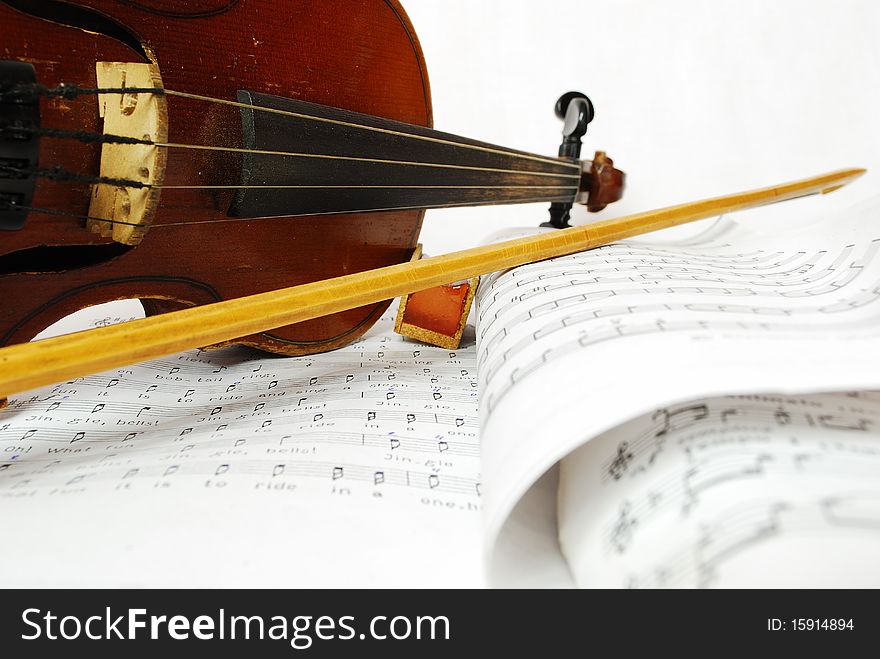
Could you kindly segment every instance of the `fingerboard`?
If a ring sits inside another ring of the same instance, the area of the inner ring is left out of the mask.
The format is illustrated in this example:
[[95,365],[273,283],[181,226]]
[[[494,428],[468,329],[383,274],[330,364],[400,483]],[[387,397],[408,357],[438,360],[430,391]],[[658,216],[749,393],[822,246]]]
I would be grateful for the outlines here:
[[328,214],[385,210],[549,201],[572,202],[577,194],[581,176],[579,164],[563,160],[517,151],[418,126],[326,106],[247,91],[239,91],[244,147],[240,182],[228,213],[235,217],[256,217]]

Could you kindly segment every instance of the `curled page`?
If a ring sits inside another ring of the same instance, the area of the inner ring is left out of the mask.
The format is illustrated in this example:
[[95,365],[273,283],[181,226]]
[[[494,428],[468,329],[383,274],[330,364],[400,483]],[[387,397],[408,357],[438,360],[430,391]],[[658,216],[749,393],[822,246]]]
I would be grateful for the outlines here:
[[626,423],[590,441],[562,460],[559,496],[559,534],[563,552],[577,584],[586,587],[877,587],[880,583],[877,559],[880,543],[880,394],[874,392],[800,395],[758,394],[702,399],[664,408]]
[[652,245],[649,240],[624,242],[588,252],[525,266],[486,278],[479,295],[477,328],[485,495],[485,544],[495,584],[518,572],[513,550],[529,534],[531,526],[515,508],[539,477],[580,446],[630,420],[700,398],[734,394],[867,390],[880,387],[880,206],[875,201],[794,232],[763,233],[750,229],[746,218],[731,229],[682,244]]

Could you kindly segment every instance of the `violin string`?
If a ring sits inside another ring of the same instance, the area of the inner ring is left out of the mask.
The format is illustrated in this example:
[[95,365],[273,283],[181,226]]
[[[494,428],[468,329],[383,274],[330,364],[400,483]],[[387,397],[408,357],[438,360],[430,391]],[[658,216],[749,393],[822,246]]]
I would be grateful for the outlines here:
[[224,99],[212,98],[213,97],[165,89],[165,95],[197,100],[241,108],[245,108],[292,117],[333,124],[403,137],[412,139],[421,140],[502,155],[572,168],[579,169],[577,164],[535,155],[526,154],[497,148],[459,142],[445,139],[355,123],[346,121],[302,113]]
[[347,156],[241,148],[235,147],[159,142],[138,138],[109,134],[40,127],[9,126],[0,127],[0,131],[6,130],[12,133],[24,133],[56,138],[66,138],[88,143],[98,143],[144,145],[173,149],[188,149],[292,157],[350,161],[409,166],[514,174],[580,180],[580,175],[551,172],[481,167],[449,164]]
[[[97,217],[63,210],[30,206],[17,204],[14,202],[8,202],[4,205],[0,206],[0,210],[4,211],[9,210],[21,212],[31,212],[56,216],[61,216],[94,221],[110,224],[117,224],[144,228],[146,226],[136,223]],[[158,226],[166,226],[164,225],[155,225]]]
[[157,146],[154,141],[144,139],[105,133],[98,133],[81,130],[74,130],[0,123],[0,133],[7,133],[14,138],[19,138],[23,135],[34,135],[53,138],[71,139],[85,143],[98,143]]
[[331,189],[349,190],[366,189],[403,189],[426,190],[436,189],[440,190],[447,189],[456,190],[479,189],[502,190],[563,190],[578,191],[578,186],[528,185],[288,185],[278,184],[276,185],[147,185],[143,186],[155,189],[270,189],[312,189],[316,190]]
[[17,177],[25,177],[30,176],[47,179],[57,182],[78,182],[97,185],[108,185],[116,187],[126,187],[140,189],[215,189],[219,190],[250,189],[416,189],[478,189],[517,190],[567,190],[576,192],[579,187],[567,185],[316,185],[296,184],[246,185],[242,184],[230,185],[169,185],[144,183],[132,179],[86,175],[70,171],[60,166],[48,168],[15,166],[10,164],[0,164],[0,172]]
[[0,165],[0,172],[11,178],[25,178],[30,177],[43,178],[57,182],[74,182],[111,185],[115,187],[126,187],[142,189],[153,187],[149,184],[130,179],[101,176],[85,175],[70,171],[60,166],[56,166],[49,168],[44,168],[29,166],[23,167],[6,163]]
[[528,160],[566,168],[580,170],[580,166],[575,163],[493,147],[464,143],[451,140],[362,124],[286,110],[196,94],[159,88],[88,88],[62,84],[55,88],[49,88],[36,84],[18,86],[1,93],[0,97],[15,93],[20,98],[25,92],[38,96],[60,96],[71,99],[83,94],[136,93],[152,93],[158,95],[173,96],[217,104],[266,112],[298,118],[398,136],[410,139],[420,140],[501,155],[521,160]]
[[[457,203],[378,208],[331,211],[294,215],[255,217],[228,217],[219,219],[149,224],[141,224],[93,216],[55,209],[26,206],[8,202],[2,210],[9,210],[31,212],[87,220],[109,224],[117,224],[138,227],[151,230],[167,227],[189,226],[196,225],[210,225],[233,222],[271,220],[315,216],[340,215],[367,212],[382,212],[431,209],[492,205],[498,203],[494,201],[482,201],[480,202],[465,202]],[[536,198],[516,199],[516,203],[535,203],[559,201],[570,201],[570,196],[548,197],[541,196]]]
[[85,95],[110,94],[127,94],[148,93],[156,95],[164,95],[164,89],[159,87],[120,87],[112,88],[108,87],[96,88],[84,87],[62,83],[53,88],[35,82],[27,83],[22,82],[0,91],[0,99],[8,98],[20,102],[33,101],[40,97],[59,97],[68,100],[74,100],[80,96]]
[[[15,96],[19,101],[28,95],[37,96],[60,97],[70,100],[83,95],[138,93],[169,95],[328,123],[502,155],[515,159],[535,161],[581,171],[578,164],[496,148],[459,142],[274,108],[159,88],[118,87],[114,88],[89,88],[63,84],[53,88],[35,84],[0,91],[0,98]],[[574,179],[580,179],[580,174],[569,174],[436,163],[264,150],[217,146],[161,142],[118,135],[59,129],[18,126],[0,126],[0,130],[35,133],[49,137],[74,139],[88,143],[141,144],[165,148],[195,149],[293,157],[359,161],[401,165],[457,169]],[[142,188],[151,187],[177,189],[270,189],[287,188],[310,189],[513,189],[578,190],[578,186],[539,186],[513,185],[491,186],[363,186],[265,185],[194,185],[156,186],[128,179],[77,174],[56,166],[50,169],[33,168],[29,171],[5,165],[0,168],[8,173],[40,176],[59,181],[71,181]],[[388,211],[485,205],[498,203],[494,201],[474,202],[452,203],[321,212],[281,217]],[[73,217],[103,223],[139,226],[144,225],[52,209],[6,204],[10,209]],[[223,218],[210,220],[158,224],[154,227],[247,221],[272,218]],[[570,195],[545,197],[510,200],[522,203],[557,201],[570,201]]]
[[[222,223],[228,222],[286,218],[287,217],[299,217],[322,216],[370,212],[382,212],[431,209],[493,205],[497,204],[497,201],[481,201],[479,202],[460,202],[441,204],[422,204],[410,206],[402,206],[382,207],[362,209],[324,211],[324,212],[262,217],[256,218],[226,218],[202,221],[194,221],[152,225],[153,229],[160,226],[175,226]],[[571,201],[571,195],[564,196],[527,198],[512,200],[516,203],[533,203],[559,201]]]
[[252,149],[206,145],[199,145],[161,142],[153,144],[159,147],[222,151],[264,155],[351,161],[434,168],[440,168],[486,172],[506,173],[559,178],[580,179],[580,174],[569,174],[550,172],[495,168],[413,161],[408,161],[336,155]]

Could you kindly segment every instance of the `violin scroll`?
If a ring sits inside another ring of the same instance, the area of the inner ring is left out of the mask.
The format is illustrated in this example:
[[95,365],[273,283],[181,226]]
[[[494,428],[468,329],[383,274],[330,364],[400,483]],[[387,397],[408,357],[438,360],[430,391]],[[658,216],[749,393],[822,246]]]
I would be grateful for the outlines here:
[[[603,151],[597,151],[593,161],[579,161],[582,145],[582,138],[586,133],[588,125],[595,116],[594,105],[584,93],[571,91],[562,95],[557,101],[555,107],[555,115],[563,121],[563,139],[558,152],[558,158],[580,163],[582,168],[581,182],[575,201],[586,204],[588,212],[597,212],[603,210],[608,204],[618,200],[622,197],[624,185],[624,172],[613,167],[613,162]],[[549,209],[550,217],[549,222],[543,223],[542,227],[565,228],[569,226],[570,212],[573,202],[552,202]]]
[[[602,210],[609,204],[619,200],[622,196],[624,188],[625,176],[623,172],[613,166],[613,160],[603,151],[597,151],[590,165],[589,172],[582,177],[582,188],[585,192],[583,201],[586,205],[589,212],[598,212]],[[579,194],[578,201],[582,201]]]

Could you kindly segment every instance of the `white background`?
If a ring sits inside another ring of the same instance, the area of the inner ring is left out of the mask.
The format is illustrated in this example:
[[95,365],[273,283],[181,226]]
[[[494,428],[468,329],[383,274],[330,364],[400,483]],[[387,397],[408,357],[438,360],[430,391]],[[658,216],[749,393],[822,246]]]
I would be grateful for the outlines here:
[[[556,155],[562,125],[552,114],[559,94],[572,88],[589,94],[597,112],[586,137],[583,155],[588,158],[596,148],[605,150],[628,175],[626,197],[594,218],[607,217],[800,178],[839,168],[859,166],[874,170],[856,184],[821,201],[805,200],[740,216],[756,221],[848,204],[880,192],[880,45],[880,3],[866,0],[761,1],[535,0],[402,0],[423,46],[433,91],[435,125],[438,129],[542,154]],[[503,226],[534,226],[546,219],[546,204],[429,211],[421,239],[432,255],[471,246]],[[579,206],[574,221],[587,222],[588,213]]]
[[[629,177],[625,199],[593,218],[609,217],[703,197],[767,185],[843,167],[860,166],[875,170],[853,186],[821,200],[809,199],[739,216],[754,222],[772,221],[847,205],[880,192],[880,117],[877,112],[880,86],[880,3],[866,0],[764,1],[526,0],[403,0],[423,47],[432,84],[436,128],[536,153],[555,155],[562,127],[551,111],[558,95],[573,88],[590,94],[598,112],[585,140],[585,158],[598,148],[606,150]],[[422,238],[428,252],[435,254],[475,245],[500,228],[536,225],[546,219],[546,204],[429,211]],[[587,221],[587,212],[577,208],[575,221]],[[128,316],[128,309],[110,312]]]

